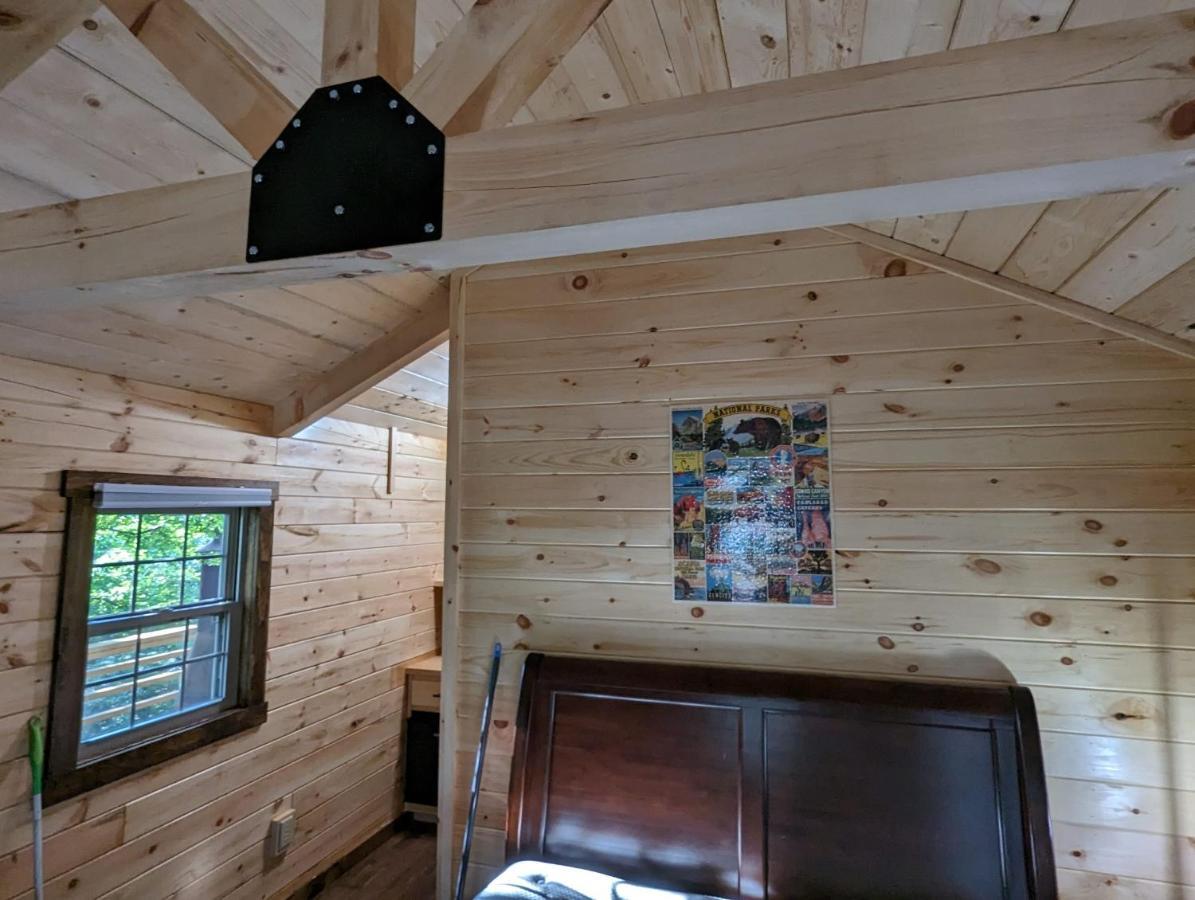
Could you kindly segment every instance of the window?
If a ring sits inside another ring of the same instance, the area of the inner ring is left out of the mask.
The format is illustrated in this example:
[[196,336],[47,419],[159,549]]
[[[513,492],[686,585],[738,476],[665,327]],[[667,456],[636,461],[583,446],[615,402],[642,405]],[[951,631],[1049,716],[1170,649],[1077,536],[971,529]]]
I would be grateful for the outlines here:
[[47,754],[47,799],[54,803],[264,721],[265,636],[275,483],[67,471],[63,491],[69,502]]

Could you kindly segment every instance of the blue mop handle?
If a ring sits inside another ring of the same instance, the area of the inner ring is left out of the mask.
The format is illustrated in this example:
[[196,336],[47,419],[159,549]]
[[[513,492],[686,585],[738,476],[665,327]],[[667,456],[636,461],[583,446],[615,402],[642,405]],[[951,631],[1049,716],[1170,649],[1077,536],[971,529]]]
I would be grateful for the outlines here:
[[481,729],[471,786],[469,810],[463,838],[462,852],[455,894],[456,900],[463,900],[475,818],[477,810],[486,749],[491,721],[493,701],[497,685],[502,652],[501,643],[497,642],[494,645],[487,693],[483,707]]

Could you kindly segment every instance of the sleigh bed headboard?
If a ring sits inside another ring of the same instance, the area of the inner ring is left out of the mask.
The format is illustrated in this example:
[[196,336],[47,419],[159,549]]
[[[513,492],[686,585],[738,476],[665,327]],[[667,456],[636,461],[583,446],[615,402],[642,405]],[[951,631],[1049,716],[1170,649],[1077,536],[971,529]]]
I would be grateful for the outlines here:
[[639,883],[717,896],[753,898],[1053,898],[1056,892],[1039,737],[1031,694],[1022,687],[945,685],[532,655],[524,669],[507,827],[508,859],[537,859],[602,871]]

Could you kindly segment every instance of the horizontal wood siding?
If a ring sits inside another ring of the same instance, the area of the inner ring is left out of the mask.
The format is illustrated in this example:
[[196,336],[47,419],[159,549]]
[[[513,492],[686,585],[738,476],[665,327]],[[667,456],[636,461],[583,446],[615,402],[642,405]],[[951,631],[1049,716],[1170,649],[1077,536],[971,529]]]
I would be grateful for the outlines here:
[[[642,260],[607,257],[483,270],[470,278],[465,298],[459,530],[456,826],[460,826],[490,644],[498,639],[506,650],[483,789],[474,884],[502,864],[505,802],[519,671],[527,650],[924,679],[1019,682],[1033,689],[1042,725],[1060,880],[1065,897],[1174,897],[1195,891],[1195,367],[1190,361],[872,250],[802,235],[729,255]],[[668,408],[673,402],[831,397],[839,606],[833,609],[672,603]]]
[[[441,577],[445,441],[428,435],[395,433],[392,491],[387,492],[388,429],[326,418],[291,440],[266,437],[269,409],[236,401],[6,357],[0,359],[0,898],[31,897],[29,774],[25,756],[25,724],[32,713],[46,713],[65,505],[57,493],[60,469],[71,467],[137,472],[272,479],[281,482],[276,519],[267,683],[268,721],[261,727],[48,809],[44,818],[47,898],[265,898],[316,872],[395,817],[400,791],[398,761],[403,719],[402,662],[435,649],[432,585]],[[297,810],[296,843],[280,860],[265,860],[263,846],[272,813],[283,806]]]

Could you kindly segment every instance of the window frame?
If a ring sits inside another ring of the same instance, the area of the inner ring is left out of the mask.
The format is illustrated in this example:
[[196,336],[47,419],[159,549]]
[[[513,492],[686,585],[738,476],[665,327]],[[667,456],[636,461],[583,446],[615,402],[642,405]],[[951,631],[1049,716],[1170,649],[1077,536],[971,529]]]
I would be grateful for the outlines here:
[[[226,572],[226,584],[235,585],[240,595],[229,613],[229,663],[224,700],[153,722],[96,742],[96,752],[85,752],[80,744],[89,632],[89,600],[96,524],[95,485],[99,483],[146,484],[180,486],[267,488],[277,501],[278,482],[70,470],[64,471],[61,492],[67,503],[46,753],[45,803],[51,805],[263,723],[267,714],[265,691],[268,610],[270,584],[274,506],[235,509],[238,548],[236,573]],[[175,510],[143,510],[138,513],[197,512],[185,507]],[[188,616],[212,608],[212,604],[196,604]],[[131,620],[127,627],[143,625]]]

